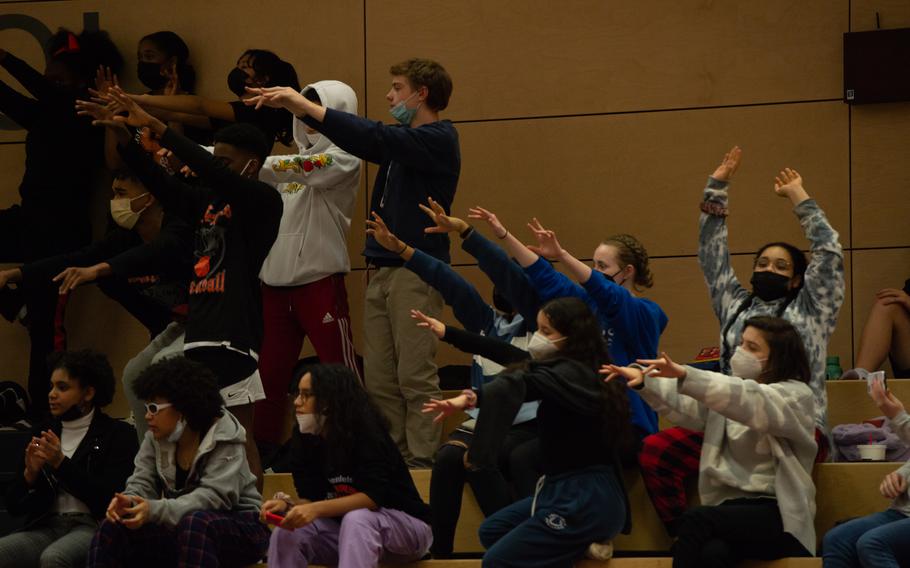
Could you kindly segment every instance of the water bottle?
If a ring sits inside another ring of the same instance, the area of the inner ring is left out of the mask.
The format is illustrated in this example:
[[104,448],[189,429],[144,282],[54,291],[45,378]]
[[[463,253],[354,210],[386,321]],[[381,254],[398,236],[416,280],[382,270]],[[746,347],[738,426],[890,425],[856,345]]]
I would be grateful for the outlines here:
[[836,380],[840,378],[843,372],[839,362],[839,356],[834,355],[826,357],[826,376],[827,380]]

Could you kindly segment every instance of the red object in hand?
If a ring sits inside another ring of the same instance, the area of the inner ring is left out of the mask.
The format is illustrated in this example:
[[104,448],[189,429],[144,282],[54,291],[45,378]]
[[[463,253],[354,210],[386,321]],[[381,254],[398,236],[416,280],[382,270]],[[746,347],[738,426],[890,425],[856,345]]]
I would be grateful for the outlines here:
[[273,525],[277,526],[281,524],[284,520],[284,516],[269,512],[268,511],[265,515],[266,522]]

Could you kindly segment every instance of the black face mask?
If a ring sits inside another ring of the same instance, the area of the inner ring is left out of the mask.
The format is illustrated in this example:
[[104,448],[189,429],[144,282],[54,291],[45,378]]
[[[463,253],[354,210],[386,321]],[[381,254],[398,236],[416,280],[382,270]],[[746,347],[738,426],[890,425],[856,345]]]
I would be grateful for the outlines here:
[[142,84],[152,90],[158,90],[163,88],[167,85],[168,78],[160,74],[161,65],[153,62],[143,62],[139,61],[137,65],[137,75]]
[[782,298],[787,295],[789,291],[788,286],[790,281],[789,277],[769,271],[754,271],[750,281],[753,291],[756,296],[764,301],[772,301]]
[[229,74],[227,78],[228,87],[234,94],[240,97],[246,93],[247,80],[249,76],[246,72],[239,68],[234,68]]
[[62,421],[72,421],[78,419],[82,417],[87,413],[79,404],[75,404],[57,418]]

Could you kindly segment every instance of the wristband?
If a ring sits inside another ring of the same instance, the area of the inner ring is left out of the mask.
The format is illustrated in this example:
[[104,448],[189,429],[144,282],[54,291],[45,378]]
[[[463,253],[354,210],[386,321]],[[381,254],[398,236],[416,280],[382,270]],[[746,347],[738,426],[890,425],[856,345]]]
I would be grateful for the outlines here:
[[463,231],[459,234],[462,240],[468,237],[474,229],[473,226],[469,225],[468,224],[468,228]]
[[405,252],[408,247],[409,246],[405,243],[402,249],[396,253],[396,254],[400,256],[401,255]]
[[507,229],[506,231],[501,237],[497,236],[497,238],[501,240],[506,238],[509,234],[509,232]]
[[728,216],[728,208],[721,204],[716,202],[708,201],[703,201],[700,205],[701,211],[709,215],[715,216],[724,217]]

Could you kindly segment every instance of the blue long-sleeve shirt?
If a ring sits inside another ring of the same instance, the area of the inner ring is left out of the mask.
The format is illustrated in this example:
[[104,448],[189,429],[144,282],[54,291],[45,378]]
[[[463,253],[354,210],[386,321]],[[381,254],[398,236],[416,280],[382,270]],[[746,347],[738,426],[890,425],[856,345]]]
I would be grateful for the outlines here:
[[[508,342],[521,349],[526,349],[529,336],[536,328],[536,315],[540,303],[535,290],[522,269],[500,248],[475,231],[471,231],[462,244],[462,248],[477,259],[480,267],[490,278],[499,291],[519,312],[510,319],[501,315],[482,298],[475,287],[445,263],[417,249],[404,266],[439,291],[447,304],[451,306],[456,317],[467,331]],[[475,355],[472,366],[471,375],[472,387],[479,388],[499,374],[503,367],[499,364]],[[537,402],[531,402],[523,405],[515,420],[516,424],[532,420],[536,416]],[[475,410],[468,413],[476,418]]]
[[[371,209],[381,216],[390,230],[404,242],[446,263],[450,262],[449,239],[446,234],[425,233],[424,229],[434,224],[419,208],[417,204],[426,204],[431,197],[449,213],[455,193],[460,172],[460,150],[457,131],[450,121],[438,121],[416,127],[391,126],[337,110],[327,109],[322,123],[308,116],[303,121],[327,136],[338,146],[351,154],[380,165],[371,196]],[[363,254],[376,266],[400,266],[404,263],[398,256],[379,245],[372,236],[368,236]]]
[[[650,300],[636,297],[626,289],[612,282],[600,272],[592,271],[591,277],[582,285],[578,285],[556,270],[546,259],[540,258],[524,270],[533,283],[543,301],[561,297],[578,297],[585,301],[597,316],[605,332],[612,362],[618,365],[626,365],[640,358],[652,358],[657,355],[659,339],[668,322],[668,318],[659,305]],[[649,434],[658,431],[657,414],[634,392],[630,390],[629,399],[632,422],[644,432]]]

